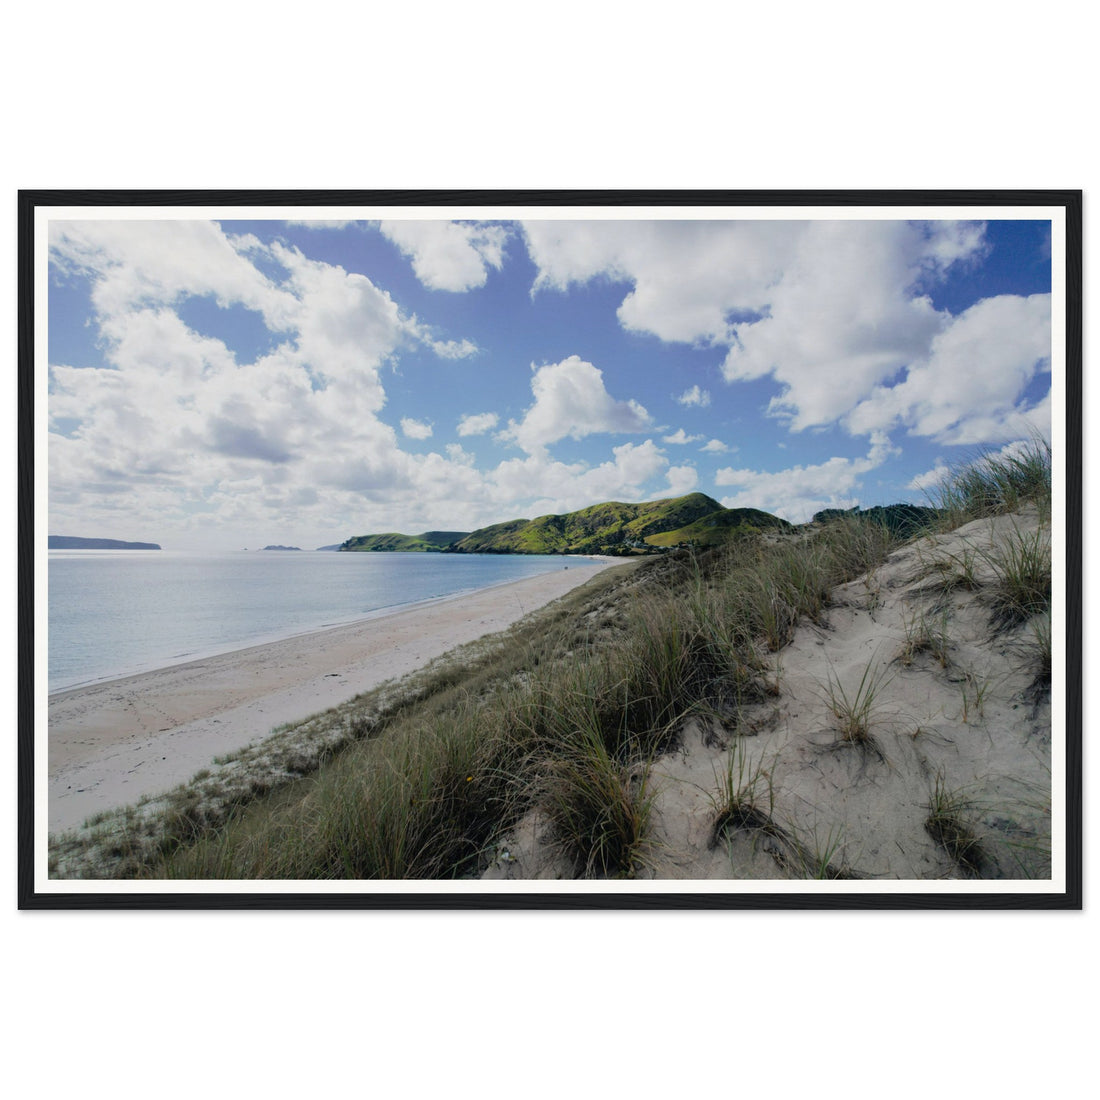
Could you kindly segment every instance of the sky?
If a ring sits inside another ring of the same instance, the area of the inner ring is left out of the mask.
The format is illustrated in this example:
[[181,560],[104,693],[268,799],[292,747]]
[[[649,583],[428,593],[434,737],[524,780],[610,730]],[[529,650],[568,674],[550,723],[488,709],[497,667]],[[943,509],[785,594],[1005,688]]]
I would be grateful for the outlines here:
[[277,544],[313,549],[365,533],[467,530],[510,519],[570,511],[606,500],[642,501],[702,491],[728,507],[759,507],[798,524],[825,507],[928,502],[928,492],[950,466],[1051,431],[1051,224],[1049,220],[910,221],[869,218],[768,220],[724,215],[579,219],[548,208],[532,220],[379,217],[359,220],[189,217],[138,221],[106,210],[80,220],[51,219],[48,225],[49,533],[158,542],[166,549],[231,550]]

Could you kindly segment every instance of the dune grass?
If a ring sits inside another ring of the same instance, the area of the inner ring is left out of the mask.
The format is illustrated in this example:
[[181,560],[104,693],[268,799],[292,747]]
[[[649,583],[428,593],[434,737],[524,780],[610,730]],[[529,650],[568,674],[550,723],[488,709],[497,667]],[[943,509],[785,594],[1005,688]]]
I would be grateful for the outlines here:
[[872,724],[880,705],[880,693],[893,676],[885,666],[876,670],[872,659],[865,667],[858,684],[845,686],[838,677],[831,676],[822,689],[824,699],[835,720],[837,733],[841,742],[871,746],[875,744],[872,732]]
[[925,822],[925,829],[967,876],[979,875],[988,860],[973,826],[976,805],[963,791],[949,789],[942,771],[935,778],[928,804],[928,815]]
[[774,806],[774,793],[770,773],[765,769],[763,757],[752,761],[743,740],[737,740],[727,756],[725,769],[715,769],[716,793],[710,796],[716,813],[709,846],[714,848],[723,834],[730,829],[767,829],[772,825],[771,816]]
[[907,667],[911,666],[918,655],[927,653],[937,662],[942,669],[947,669],[951,663],[951,642],[948,630],[948,614],[945,608],[940,614],[934,616],[925,611],[914,613],[912,617],[904,623],[905,641],[896,660]]
[[1049,520],[1052,489],[1052,454],[1050,444],[1036,433],[1026,444],[1009,453],[981,452],[970,461],[953,469],[930,494],[932,505],[944,512],[943,529],[953,529],[970,520],[1015,512],[1027,503],[1037,506],[1041,517]]
[[982,551],[982,556],[997,577],[990,599],[994,623],[1000,627],[1011,627],[1025,622],[1034,616],[1049,612],[1051,603],[1052,565],[1050,535],[1049,530],[1041,526],[1028,533],[1015,529],[996,552]]

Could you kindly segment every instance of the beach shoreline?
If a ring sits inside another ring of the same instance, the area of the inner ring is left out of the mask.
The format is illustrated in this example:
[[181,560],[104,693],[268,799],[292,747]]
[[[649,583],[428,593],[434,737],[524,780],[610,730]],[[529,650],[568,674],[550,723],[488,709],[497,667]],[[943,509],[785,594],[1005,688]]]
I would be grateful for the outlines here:
[[506,629],[536,610],[567,594],[622,559],[604,558],[576,569],[569,568],[454,596],[443,597],[343,624],[144,672],[57,691],[48,697],[47,815],[50,832],[78,827],[88,816],[154,795],[186,781],[217,757],[267,737],[276,727],[303,719],[420,668],[454,648]]

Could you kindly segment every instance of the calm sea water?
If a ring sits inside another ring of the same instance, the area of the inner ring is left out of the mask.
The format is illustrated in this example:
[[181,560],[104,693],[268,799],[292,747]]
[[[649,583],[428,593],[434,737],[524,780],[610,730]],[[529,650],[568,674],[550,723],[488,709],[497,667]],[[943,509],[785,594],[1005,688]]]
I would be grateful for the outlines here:
[[156,668],[359,619],[421,601],[467,592],[566,568],[584,568],[586,561],[548,556],[454,555],[415,553],[263,552],[206,553],[161,551],[50,551],[48,557],[49,609],[49,691]]

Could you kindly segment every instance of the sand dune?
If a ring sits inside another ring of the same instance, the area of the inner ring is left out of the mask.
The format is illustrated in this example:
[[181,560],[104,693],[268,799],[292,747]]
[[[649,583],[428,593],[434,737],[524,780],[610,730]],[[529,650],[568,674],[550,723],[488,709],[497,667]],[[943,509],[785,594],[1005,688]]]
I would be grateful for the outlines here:
[[[991,624],[990,590],[995,579],[985,555],[1017,533],[1030,538],[1038,528],[1038,516],[1032,512],[969,523],[945,536],[920,540],[897,550],[882,567],[836,590],[824,621],[800,624],[791,643],[772,656],[776,697],[747,711],[735,729],[716,720],[692,719],[685,728],[680,750],[655,762],[649,779],[656,796],[643,877],[678,880],[845,878],[870,880],[988,878],[1049,879],[1051,862],[1051,691],[1035,688],[1037,651],[1030,625],[1001,630]],[[484,877],[495,879],[566,878],[571,873],[538,814],[529,816],[500,849],[501,855]],[[856,700],[862,686],[875,685],[866,740],[844,740],[829,697]],[[729,771],[745,802],[744,812],[717,832],[719,788]],[[933,801],[943,810],[941,835],[928,825]],[[964,564],[972,569],[969,581],[958,577]]]

